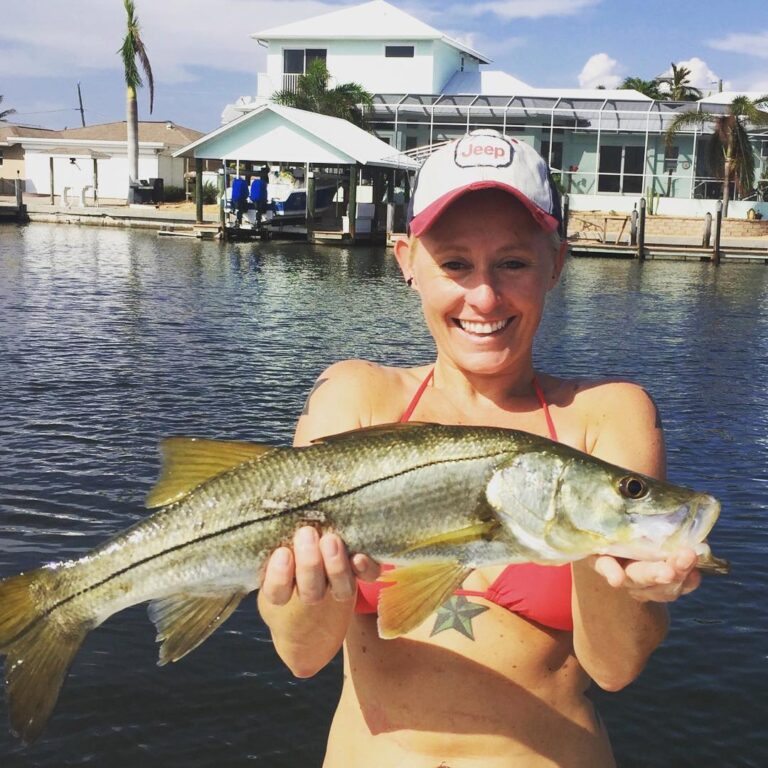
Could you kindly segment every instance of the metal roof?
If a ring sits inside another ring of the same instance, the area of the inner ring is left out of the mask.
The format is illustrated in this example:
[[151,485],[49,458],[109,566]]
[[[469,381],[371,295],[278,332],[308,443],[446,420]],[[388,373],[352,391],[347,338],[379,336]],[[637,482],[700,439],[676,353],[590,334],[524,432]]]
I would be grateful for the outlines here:
[[217,129],[175,152],[174,157],[179,156],[213,159],[338,165],[359,164],[369,166],[392,168],[417,169],[419,164],[410,158],[395,151],[391,146],[346,120],[270,103],[266,103]]

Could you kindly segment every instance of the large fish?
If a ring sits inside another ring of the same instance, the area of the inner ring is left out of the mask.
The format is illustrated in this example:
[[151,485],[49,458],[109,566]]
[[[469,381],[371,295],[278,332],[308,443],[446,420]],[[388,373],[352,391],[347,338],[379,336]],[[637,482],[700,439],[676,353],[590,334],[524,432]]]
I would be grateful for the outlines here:
[[162,509],[76,560],[54,563],[0,582],[0,653],[5,654],[5,674],[11,729],[28,742],[39,736],[53,708],[70,662],[87,633],[118,611],[146,600],[161,644],[159,664],[176,661],[205,640],[232,613],[245,595],[258,588],[265,561],[277,545],[290,543],[296,527],[306,524],[340,533],[350,552],[363,552],[401,567],[385,575],[391,585],[381,591],[378,622],[380,635],[391,639],[417,626],[444,601],[474,567],[515,562],[566,563],[596,552],[632,558],[659,558],[683,545],[697,546],[703,564],[715,570],[724,568],[703,542],[720,513],[715,498],[618,468],[545,438],[505,429],[408,424],[377,427],[332,437],[305,448],[293,449],[173,437],[163,442],[164,470],[146,505]]

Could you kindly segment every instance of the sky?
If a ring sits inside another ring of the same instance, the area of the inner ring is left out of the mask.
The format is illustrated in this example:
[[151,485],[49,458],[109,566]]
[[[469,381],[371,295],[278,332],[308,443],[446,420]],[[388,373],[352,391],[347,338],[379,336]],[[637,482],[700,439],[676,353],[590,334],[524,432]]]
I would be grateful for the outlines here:
[[[768,15],[764,0],[609,0],[393,0],[393,4],[494,60],[483,69],[502,70],[537,88],[615,87],[627,76],[651,79],[668,71],[672,61],[692,69],[692,83],[708,94],[722,79],[724,89],[768,93]],[[265,50],[249,34],[358,3],[330,0],[135,0],[141,31],[155,78],[155,105],[150,116],[147,88],[140,93],[139,118],[166,121],[207,132],[220,125],[223,108],[241,96],[255,95],[257,72],[265,70]],[[125,92],[121,61],[117,53],[125,33],[125,11],[121,0],[35,0],[15,4],[0,28],[0,110],[14,108],[10,122],[56,129],[81,126],[76,86],[80,83],[87,124],[125,120]]]

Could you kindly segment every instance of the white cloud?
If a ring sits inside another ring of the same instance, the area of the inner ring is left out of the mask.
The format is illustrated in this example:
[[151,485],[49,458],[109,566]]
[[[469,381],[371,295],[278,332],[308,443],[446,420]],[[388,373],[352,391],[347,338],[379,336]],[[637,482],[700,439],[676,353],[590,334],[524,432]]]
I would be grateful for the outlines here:
[[[678,68],[683,66],[691,71],[688,80],[688,84],[703,91],[706,94],[717,91],[719,86],[720,77],[713,71],[705,61],[697,57],[693,57],[687,60],[676,61],[675,64]],[[672,77],[671,65],[667,70],[660,74],[659,77]],[[663,82],[660,86],[662,93],[669,91],[669,85]],[[727,81],[723,81],[723,90],[729,90],[731,84]]]
[[591,56],[587,61],[578,76],[580,87],[585,88],[595,88],[602,85],[606,88],[616,88],[622,82],[623,78],[619,72],[620,68],[617,61],[609,56],[605,53],[598,53]]
[[[221,70],[254,74],[263,67],[264,49],[249,35],[260,30],[337,9],[338,4],[313,0],[277,3],[269,0],[171,0],[138,0],[136,4],[142,37],[147,49],[156,82],[173,83],[196,80],[198,68],[212,67]],[[18,3],[11,14],[6,14],[0,35],[0,78],[70,76],[74,79],[91,69],[120,71],[123,67],[117,52],[125,33],[125,13],[122,3],[99,0],[37,0],[33,3]]]
[[473,2],[466,10],[474,15],[489,12],[506,19],[521,18],[539,18],[549,16],[565,16],[574,15],[589,7],[599,4],[603,0],[493,0],[486,2]]
[[731,33],[720,39],[707,41],[709,46],[718,50],[737,53],[768,59],[768,31],[753,33]]

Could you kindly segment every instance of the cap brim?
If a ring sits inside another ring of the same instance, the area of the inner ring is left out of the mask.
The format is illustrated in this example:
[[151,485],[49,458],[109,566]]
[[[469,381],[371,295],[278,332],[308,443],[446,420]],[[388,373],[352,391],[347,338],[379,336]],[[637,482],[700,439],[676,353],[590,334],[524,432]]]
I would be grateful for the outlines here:
[[546,213],[534,203],[524,194],[516,188],[494,180],[485,180],[471,183],[453,190],[440,197],[411,219],[409,226],[409,231],[412,236],[419,237],[429,229],[449,205],[469,192],[484,189],[498,189],[509,193],[525,207],[539,226],[548,233],[558,230],[560,223],[554,216]]

